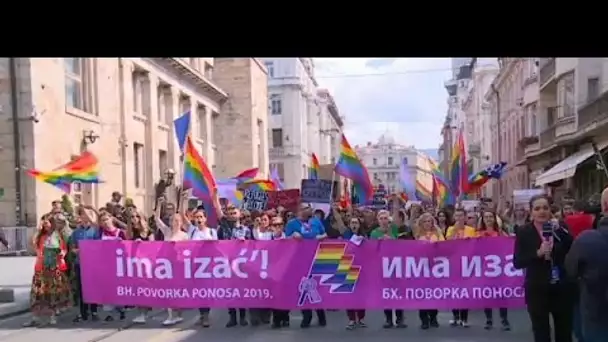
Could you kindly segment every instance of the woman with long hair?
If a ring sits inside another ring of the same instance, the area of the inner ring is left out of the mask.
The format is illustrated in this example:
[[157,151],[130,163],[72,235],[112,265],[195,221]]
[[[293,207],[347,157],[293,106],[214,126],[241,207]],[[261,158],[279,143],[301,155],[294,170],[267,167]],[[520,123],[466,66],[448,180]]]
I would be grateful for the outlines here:
[[[429,242],[437,242],[445,240],[443,233],[437,224],[432,214],[428,213],[423,213],[418,219],[415,224],[414,233],[417,240]],[[432,327],[435,328],[440,327],[437,318],[438,314],[438,310],[434,309],[427,309],[425,310],[419,310],[419,316],[421,323],[421,329],[426,330]]]
[[[478,236],[481,238],[490,238],[504,236],[508,236],[507,232],[499,226],[495,212],[488,210],[482,210],[482,219],[478,228]],[[506,331],[511,330],[510,324],[508,320],[508,312],[506,308],[499,308],[499,315],[501,319],[502,329]],[[493,325],[493,317],[492,308],[485,308],[484,312],[486,319],[485,329],[488,330],[492,329]]]
[[572,342],[573,304],[575,293],[574,283],[566,275],[564,264],[565,258],[572,244],[573,240],[566,227],[553,219],[549,198],[545,195],[532,196],[530,204],[531,221],[518,230],[515,239],[513,264],[515,268],[525,270],[524,288],[526,304],[532,325],[535,342],[551,342],[551,331],[550,316],[553,317],[554,342]]
[[511,227],[510,232],[512,234],[516,234],[519,228],[520,228],[526,225],[529,221],[529,214],[527,210],[523,207],[515,207],[513,211],[513,217],[510,223]]
[[442,209],[437,213],[436,218],[436,220],[440,229],[442,230],[444,237],[447,232],[448,227],[452,225],[451,218],[449,214],[446,210]]
[[37,231],[33,239],[33,244],[36,251],[36,260],[30,295],[30,304],[33,316],[30,321],[25,323],[24,326],[31,327],[39,325],[43,317],[49,317],[49,324],[53,325],[57,324],[56,312],[69,308],[71,304],[71,288],[67,273],[68,267],[65,259],[68,252],[68,243],[69,237],[67,227],[68,222],[64,214],[57,214],[48,214],[43,216]]
[[[129,215],[127,221],[126,234],[127,240],[140,241],[154,241],[154,232],[150,228],[148,222],[142,213],[133,208],[125,213]],[[141,307],[138,308],[139,314],[133,319],[133,323],[140,324],[146,323],[147,315],[150,310],[149,308]]]
[[[100,211],[99,216],[99,226],[101,230],[101,240],[113,240],[118,241],[128,239],[124,231],[116,227],[115,222],[115,218],[107,211]],[[109,306],[111,309],[111,311],[116,311],[119,315],[119,320],[125,320],[126,316],[124,307],[120,306],[114,306],[116,307]],[[109,313],[105,318],[106,322],[114,321],[114,317]]]

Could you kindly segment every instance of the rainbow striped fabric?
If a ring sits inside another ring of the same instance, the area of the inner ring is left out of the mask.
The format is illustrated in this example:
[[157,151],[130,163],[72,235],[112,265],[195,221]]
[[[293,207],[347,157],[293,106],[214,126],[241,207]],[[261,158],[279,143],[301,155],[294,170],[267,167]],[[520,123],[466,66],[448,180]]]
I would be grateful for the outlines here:
[[420,181],[416,180],[415,194],[416,198],[417,199],[421,201],[430,203],[433,202],[433,193],[432,189],[429,189],[423,184]]
[[450,187],[455,197],[466,193],[468,185],[468,174],[466,162],[466,152],[463,131],[460,129],[457,140],[454,145],[452,151],[452,156],[450,166]]
[[36,169],[27,170],[27,174],[39,180],[52,185],[69,194],[73,182],[92,184],[100,183],[98,167],[98,159],[90,152],[86,151],[78,157],[71,161],[50,172],[43,172]]
[[240,173],[235,177],[233,177],[239,181],[239,183],[250,181],[256,178],[257,174],[258,174],[259,168],[252,168],[244,171]]
[[435,203],[439,206],[443,207],[447,205],[455,205],[455,197],[453,193],[450,188],[450,184],[447,179],[441,171],[438,164],[434,162],[431,158],[427,156],[429,163],[431,166],[431,172],[433,179],[433,188]]
[[270,191],[275,191],[277,190],[276,185],[272,180],[267,180],[259,179],[257,180],[250,180],[243,183],[242,184],[243,188],[254,190],[267,192]]
[[212,204],[216,197],[216,184],[215,180],[202,157],[197,151],[189,135],[186,140],[186,145],[184,149],[184,178],[183,183],[185,189],[191,189],[193,196],[201,200],[207,204],[205,207]]
[[340,158],[335,166],[335,172],[340,175],[353,181],[354,185],[354,189],[360,201],[366,202],[372,199],[373,193],[373,187],[367,169],[359,159],[355,152],[351,147],[344,135],[342,135]]
[[314,180],[318,179],[319,176],[320,164],[317,157],[315,153],[312,153],[311,158],[311,160],[309,170],[309,179],[313,179]]
[[346,254],[347,242],[321,242],[318,246],[309,274],[311,276],[321,276],[320,284],[330,286],[330,293],[352,293],[357,283],[361,270],[360,266],[353,265],[354,261],[354,255]]

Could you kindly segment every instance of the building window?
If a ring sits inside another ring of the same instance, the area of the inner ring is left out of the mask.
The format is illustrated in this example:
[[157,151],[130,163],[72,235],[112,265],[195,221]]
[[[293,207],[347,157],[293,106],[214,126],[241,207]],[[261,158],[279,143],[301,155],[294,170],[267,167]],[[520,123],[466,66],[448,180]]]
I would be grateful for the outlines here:
[[274,63],[272,62],[266,62],[265,65],[267,69],[268,75],[269,77],[273,78],[274,76]]
[[198,131],[198,137],[206,142],[209,137],[205,136],[207,135],[207,116],[206,107],[203,105],[199,105],[197,108]]
[[135,71],[132,74],[132,82],[133,104],[133,111],[137,113],[141,113],[142,105],[143,92],[142,91],[142,80],[140,75],[139,72]]
[[574,73],[572,72],[563,77],[558,82],[557,88],[558,88],[557,94],[558,106],[558,118],[565,118],[574,116]]
[[388,165],[393,165],[393,157],[388,157],[387,160]]
[[168,168],[168,160],[167,151],[161,150],[160,151],[159,149],[158,154],[159,162],[158,160],[159,166],[159,174],[162,177]]
[[402,160],[402,163],[406,165],[409,165],[408,160],[407,156],[406,158],[405,156]]
[[272,143],[273,147],[277,148],[278,147],[283,147],[283,138],[282,129],[272,129]]
[[373,165],[377,165],[377,159],[375,158],[374,157],[372,161]]
[[279,96],[280,95],[272,95],[271,98],[271,114],[274,115],[278,115],[282,114],[282,102]]
[[588,78],[587,83],[587,99],[589,102],[595,99],[599,96],[599,80],[598,76],[593,78]]
[[133,143],[134,166],[134,183],[136,188],[140,188],[143,187],[143,145],[138,143]]
[[84,58],[64,58],[65,78],[65,93],[66,107],[78,109],[92,114],[96,114],[94,87],[96,79],[95,70],[95,60]]
[[373,173],[373,178],[374,180],[378,180],[378,174],[377,173]]

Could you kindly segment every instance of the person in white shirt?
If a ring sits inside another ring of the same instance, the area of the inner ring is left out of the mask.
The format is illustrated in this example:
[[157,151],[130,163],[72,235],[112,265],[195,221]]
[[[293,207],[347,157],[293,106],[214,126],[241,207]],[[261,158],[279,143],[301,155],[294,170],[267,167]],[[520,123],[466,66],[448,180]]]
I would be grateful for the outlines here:
[[[190,225],[188,230],[188,234],[189,240],[200,241],[209,241],[218,240],[218,236],[217,229],[208,227],[207,224],[207,216],[204,210],[200,209],[195,211],[193,216],[195,225]],[[200,322],[203,327],[206,328],[210,327],[210,322],[209,318],[210,308],[199,308],[200,318]]]
[[[158,199],[154,216],[156,226],[162,233],[166,241],[172,241],[176,242],[188,240],[188,236],[185,231],[190,224],[184,218],[184,213],[173,213],[171,220],[171,227],[166,225],[161,218],[161,209],[164,199],[162,197]],[[183,321],[181,310],[177,310],[169,308],[167,310],[168,313],[167,317],[162,324],[166,326],[174,325]],[[140,324],[146,323],[146,313],[142,312],[133,319],[133,323]]]

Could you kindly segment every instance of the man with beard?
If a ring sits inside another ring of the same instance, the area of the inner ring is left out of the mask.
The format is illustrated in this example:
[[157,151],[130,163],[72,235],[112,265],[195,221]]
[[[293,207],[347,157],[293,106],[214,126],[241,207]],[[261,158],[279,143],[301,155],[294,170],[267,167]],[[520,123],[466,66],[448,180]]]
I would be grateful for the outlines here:
[[[298,212],[296,219],[293,219],[288,222],[285,228],[285,236],[289,238],[300,239],[322,240],[328,238],[322,222],[318,218],[313,216],[313,210],[308,206],[302,206]],[[301,328],[309,328],[312,320],[312,310],[302,310],[303,319],[301,323]],[[316,310],[319,326],[325,326],[327,324],[325,311],[321,308]]]
[[[608,308],[608,252],[608,217],[603,217],[599,222],[597,229],[588,229],[582,232],[574,241],[565,261],[566,270],[570,276],[578,280],[579,284],[580,298],[579,308],[580,312],[583,338],[584,342],[608,342],[608,312],[605,308]],[[608,215],[608,187],[602,191],[601,202],[601,208],[604,216]]]

